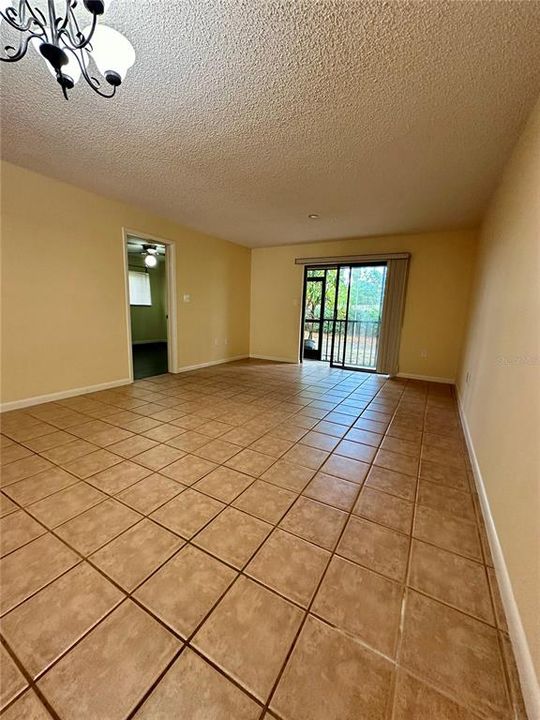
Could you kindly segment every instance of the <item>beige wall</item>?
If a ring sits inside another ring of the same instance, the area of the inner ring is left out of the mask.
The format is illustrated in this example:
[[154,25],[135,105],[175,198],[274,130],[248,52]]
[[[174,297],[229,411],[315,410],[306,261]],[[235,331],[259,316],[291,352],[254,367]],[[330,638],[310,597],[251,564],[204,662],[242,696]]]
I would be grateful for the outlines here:
[[537,671],[540,676],[540,163],[540,108],[539,104],[512,158],[483,225],[472,302],[471,316],[458,385],[464,412],[515,597]]
[[[136,208],[96,195],[7,163],[2,163],[1,229],[2,235],[2,403],[128,378],[128,356],[122,227],[174,241],[176,246],[178,363],[181,367],[247,354],[249,350],[249,307],[250,249],[193,231]],[[184,292],[191,295],[191,303],[182,303]]]
[[[399,372],[448,379],[455,379],[462,346],[476,244],[476,233],[468,231],[454,232],[353,239],[289,246],[256,249],[252,251],[251,306],[251,354],[296,362],[298,357],[301,316],[303,267],[294,264],[295,258],[306,257],[410,251],[411,259],[400,352]],[[420,357],[423,350],[428,357]]]

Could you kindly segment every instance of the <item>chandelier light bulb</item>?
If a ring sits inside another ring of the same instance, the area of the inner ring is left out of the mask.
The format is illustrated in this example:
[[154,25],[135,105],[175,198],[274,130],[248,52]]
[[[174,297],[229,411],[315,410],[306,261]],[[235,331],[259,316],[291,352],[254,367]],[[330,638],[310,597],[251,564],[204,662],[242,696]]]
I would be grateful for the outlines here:
[[[130,42],[119,32],[108,26],[99,24],[91,38],[91,45],[90,54],[100,72],[111,85],[119,85],[124,79],[128,70],[134,63],[136,58],[134,49]],[[82,33],[87,37],[92,29],[89,25]]]
[[151,268],[156,267],[158,261],[156,256],[151,254],[147,254],[149,255],[146,255],[144,261],[146,266]]

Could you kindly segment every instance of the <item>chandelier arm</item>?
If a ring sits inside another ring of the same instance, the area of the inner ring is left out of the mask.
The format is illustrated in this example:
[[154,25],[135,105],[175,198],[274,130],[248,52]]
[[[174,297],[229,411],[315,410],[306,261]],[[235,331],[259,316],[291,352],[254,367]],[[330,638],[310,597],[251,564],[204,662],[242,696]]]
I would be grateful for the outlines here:
[[58,31],[60,35],[67,26],[69,21],[72,10],[72,4],[71,0],[66,0],[65,14],[62,20],[60,25],[59,23]]
[[27,4],[28,0],[19,0],[18,15],[21,22],[24,23],[26,15],[28,9]]
[[[26,2],[24,0],[21,4],[18,12],[11,6],[4,11],[0,11],[0,17],[12,27],[20,32],[25,32],[29,31],[32,24],[36,22],[41,27],[43,27],[41,23],[37,21],[35,17],[29,17],[25,23],[24,17],[21,13],[22,9],[26,8]],[[17,16],[20,20],[20,22],[16,21]]]
[[55,4],[54,0],[48,0],[48,7],[49,23],[48,23],[51,35],[51,43],[54,45],[58,45],[58,32],[56,11]]
[[59,36],[65,36],[69,42],[70,48],[74,50],[81,50],[87,47],[90,43],[96,28],[97,22],[97,14],[92,14],[92,22],[88,36],[89,37],[85,37],[82,32],[81,32],[76,19],[73,14],[70,20],[70,24],[74,24],[75,34],[77,38],[83,38],[83,40],[75,40],[72,34],[74,29],[71,29],[67,26],[60,31]]
[[[25,55],[28,49],[29,43],[31,39],[36,38],[43,38],[43,33],[33,33],[20,40],[19,47],[15,54],[11,55],[8,54],[6,57],[0,57],[0,61],[5,62],[15,62],[21,60]],[[6,52],[10,49],[15,49],[10,46],[5,46],[4,49]]]
[[64,42],[68,43],[71,48],[77,45],[78,39],[76,41],[73,37],[79,38],[81,34],[80,33],[77,25],[76,25],[74,13],[70,12],[67,22],[63,28],[62,27],[61,33],[65,38]]
[[[84,62],[80,57],[78,52],[73,51],[72,53],[75,57],[81,69],[81,72],[88,85],[100,96],[109,99],[115,96],[117,87],[112,85],[112,90],[110,94],[105,93],[99,89],[99,85],[98,81],[89,74],[86,66]],[[67,99],[65,92],[64,93]]]
[[46,32],[47,22],[46,18],[42,12],[38,7],[34,8],[28,0],[24,0],[25,6],[29,12],[32,20],[41,28]]

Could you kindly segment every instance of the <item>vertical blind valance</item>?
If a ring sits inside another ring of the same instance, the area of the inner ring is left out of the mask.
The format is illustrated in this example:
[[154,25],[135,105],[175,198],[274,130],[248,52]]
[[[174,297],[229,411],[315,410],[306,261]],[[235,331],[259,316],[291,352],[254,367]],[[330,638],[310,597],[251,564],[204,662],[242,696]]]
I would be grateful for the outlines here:
[[346,265],[381,262],[386,262],[392,259],[409,259],[409,253],[378,253],[376,254],[342,256],[312,257],[305,257],[295,258],[295,264],[299,265],[316,266],[327,266]]

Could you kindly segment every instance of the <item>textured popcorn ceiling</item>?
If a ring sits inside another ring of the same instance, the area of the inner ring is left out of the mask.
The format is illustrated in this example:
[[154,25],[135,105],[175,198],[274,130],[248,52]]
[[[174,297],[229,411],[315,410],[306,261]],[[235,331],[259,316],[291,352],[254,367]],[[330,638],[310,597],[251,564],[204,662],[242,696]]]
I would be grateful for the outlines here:
[[[451,228],[477,224],[540,88],[540,2],[452,1],[400,2],[377,0],[177,0],[114,0],[105,20],[128,35],[136,49],[137,61],[115,101],[102,100],[80,82],[68,103],[33,49],[24,61],[2,68],[2,154],[8,160],[83,187],[139,205],[190,226],[249,246],[283,244],[329,238]],[[321,214],[318,221],[307,220],[308,212]]]

